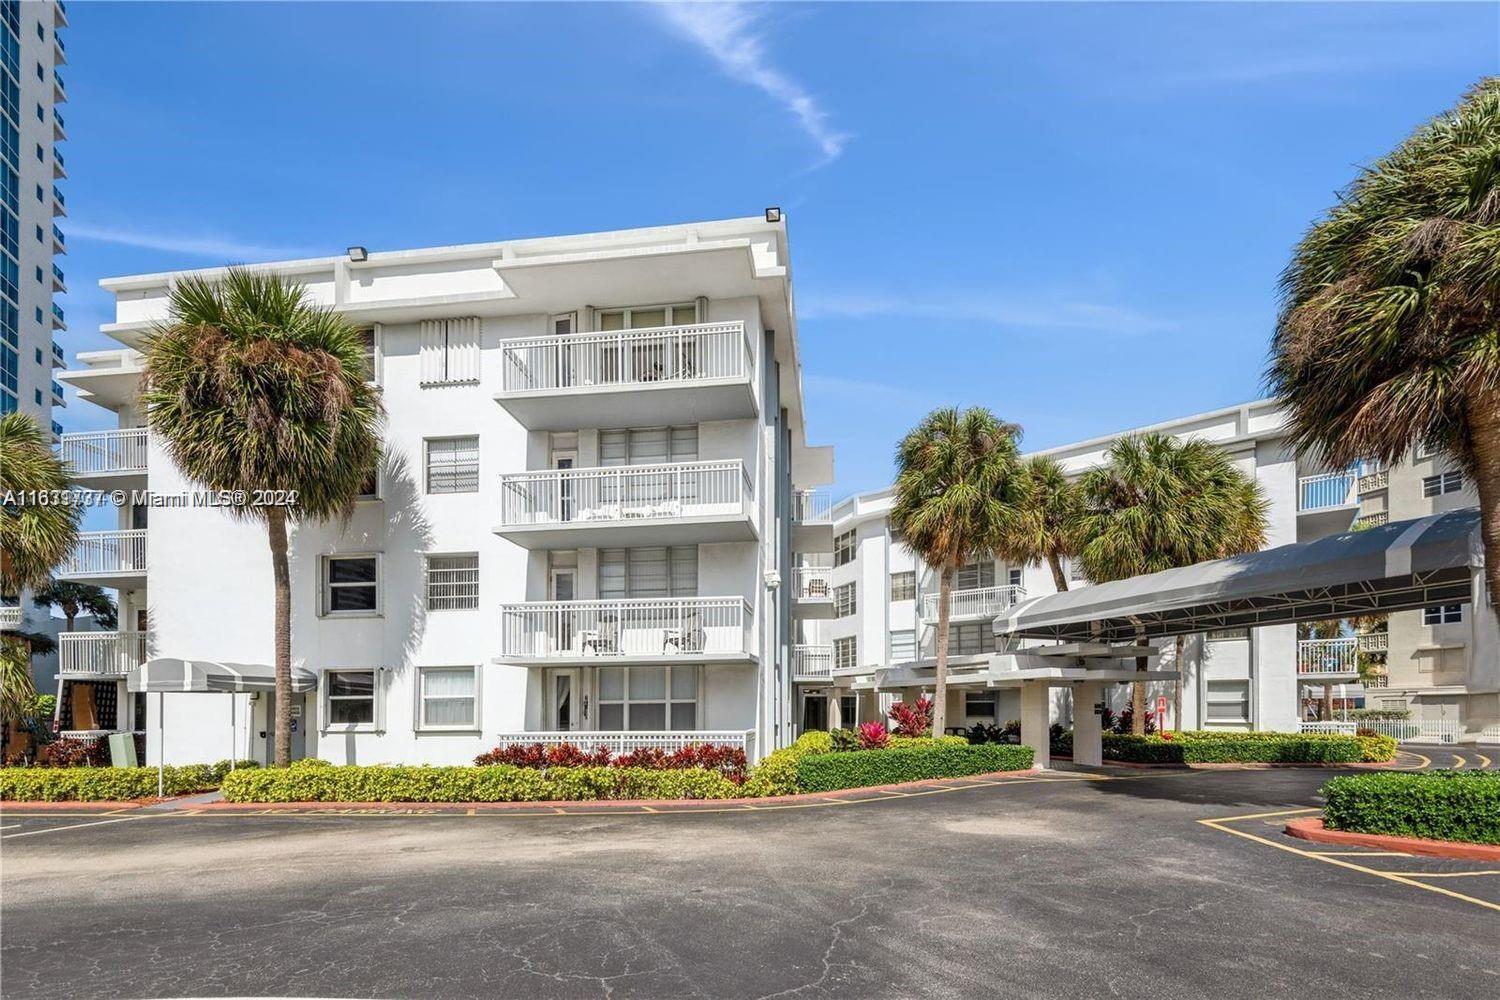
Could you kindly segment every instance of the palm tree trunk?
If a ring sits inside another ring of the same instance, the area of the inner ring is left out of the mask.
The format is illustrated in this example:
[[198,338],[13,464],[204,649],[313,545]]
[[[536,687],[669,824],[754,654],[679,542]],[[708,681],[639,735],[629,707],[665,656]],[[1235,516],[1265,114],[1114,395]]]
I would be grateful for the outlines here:
[[950,611],[949,606],[952,587],[953,569],[945,565],[940,572],[939,604],[935,655],[936,659],[933,716],[933,736],[940,736],[944,733],[946,721],[947,675]]
[[1067,577],[1062,568],[1060,559],[1056,553],[1048,553],[1046,559],[1050,569],[1057,592],[1061,593],[1069,590]]
[[[1132,682],[1131,709],[1132,716],[1131,723],[1132,735],[1145,735],[1146,683],[1143,679]],[[1132,618],[1137,634],[1136,644],[1141,647],[1149,644],[1145,635],[1140,621]],[[1137,672],[1142,673],[1148,671],[1148,656],[1140,655],[1135,658]]]
[[284,508],[271,506],[268,515],[268,534],[273,564],[274,598],[274,634],[275,720],[273,764],[283,768],[290,763],[291,747],[290,718],[291,714],[290,587],[286,517]]
[[1176,656],[1175,663],[1177,675],[1174,685],[1174,709],[1173,720],[1174,728],[1179,731],[1184,729],[1182,713],[1183,676],[1184,667],[1183,662],[1185,642],[1183,636],[1179,635],[1175,641]]
[[1481,534],[1485,556],[1485,573],[1486,583],[1493,598],[1493,612],[1500,622],[1500,392],[1474,393],[1468,408],[1468,417],[1473,444],[1476,486],[1480,502],[1481,520]]
[[1333,684],[1329,681],[1324,681],[1322,697],[1320,708],[1320,721],[1330,722],[1333,721],[1333,708],[1332,704]]

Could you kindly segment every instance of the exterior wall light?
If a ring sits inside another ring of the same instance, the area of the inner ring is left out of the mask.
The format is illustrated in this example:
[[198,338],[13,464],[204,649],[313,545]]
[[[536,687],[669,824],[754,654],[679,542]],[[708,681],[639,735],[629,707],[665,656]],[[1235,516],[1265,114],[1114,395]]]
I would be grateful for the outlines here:
[[368,257],[368,252],[366,248],[362,246],[350,246],[347,250],[348,257],[351,262],[357,263],[366,261]]
[[765,211],[765,221],[769,223],[777,223],[781,221],[781,209],[778,207],[768,207]]

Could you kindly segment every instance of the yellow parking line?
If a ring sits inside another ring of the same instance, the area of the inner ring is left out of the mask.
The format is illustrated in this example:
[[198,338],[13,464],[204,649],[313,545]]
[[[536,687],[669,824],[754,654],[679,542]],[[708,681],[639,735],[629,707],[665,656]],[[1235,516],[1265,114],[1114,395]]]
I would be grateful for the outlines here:
[[1404,750],[1400,752],[1409,756],[1414,757],[1420,760],[1422,764],[1416,769],[1421,770],[1427,769],[1431,767],[1432,761],[1429,757],[1414,751]]
[[1444,872],[1433,872],[1429,873],[1419,872],[1408,872],[1394,873],[1419,878],[1449,878],[1479,876],[1491,876],[1500,875],[1500,870],[1481,870],[1479,871]]
[[1467,765],[1466,759],[1458,754],[1451,754],[1454,762],[1453,767],[1454,771],[1462,769]]
[[[1286,844],[1280,843],[1221,824],[1234,820],[1252,817],[1230,817],[1221,819],[1201,819],[1199,823],[1214,829],[1284,851],[1315,860],[1450,897],[1495,911],[1500,913],[1500,905],[1437,886],[1427,884],[1409,877],[1375,869],[1336,857],[1327,857]],[[1309,810],[1294,810],[1289,812],[1304,812]]]
[[1490,758],[1485,755],[1475,751],[1475,755],[1481,763],[1481,767],[1485,769],[1492,767],[1492,762]]
[[1338,857],[1342,856],[1353,857],[1411,857],[1410,853],[1387,851],[1311,851],[1307,853],[1322,857]]
[[1320,808],[1312,807],[1292,809],[1228,817],[1222,817],[1211,820],[1199,820],[1204,823],[1223,823],[1262,818],[1291,815],[1299,813],[1320,812]]

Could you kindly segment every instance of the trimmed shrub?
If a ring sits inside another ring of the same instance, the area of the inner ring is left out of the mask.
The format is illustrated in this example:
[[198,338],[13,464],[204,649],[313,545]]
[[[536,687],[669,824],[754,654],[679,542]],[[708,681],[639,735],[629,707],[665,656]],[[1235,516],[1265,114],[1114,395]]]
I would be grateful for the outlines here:
[[833,735],[824,731],[810,731],[801,735],[791,746],[773,752],[765,757],[751,772],[743,787],[743,794],[756,797],[793,794],[798,791],[798,761],[807,755],[831,753],[834,748]]
[[1104,759],[1138,763],[1172,764],[1215,763],[1352,763],[1363,759],[1363,747],[1356,737],[1345,734],[1211,731],[1184,731],[1156,735],[1102,734]]
[[226,801],[259,803],[313,801],[396,802],[482,802],[587,801],[611,799],[721,799],[739,795],[739,786],[718,771],[703,769],[653,769],[618,767],[554,767],[546,769],[500,765],[443,767],[417,766],[335,766],[322,762],[300,761],[287,768],[238,771],[225,779],[222,788]]
[[1324,817],[1328,829],[1429,839],[1500,845],[1500,771],[1385,772],[1334,777],[1321,788],[1326,801]]
[[1359,721],[1363,720],[1378,721],[1402,721],[1410,719],[1411,715],[1410,710],[1398,709],[1354,709],[1347,712],[1347,717],[1352,720]]
[[809,754],[797,761],[797,784],[801,791],[816,792],[1003,771],[1028,769],[1032,763],[1033,753],[1030,747],[993,744],[970,745],[960,737],[958,741],[891,749]]
[[1399,742],[1393,737],[1365,729],[1356,730],[1356,736],[1361,748],[1361,761],[1370,763],[1387,762],[1394,760]]
[[[75,767],[17,767],[0,770],[0,800],[19,801],[120,801],[156,797],[158,789],[158,770],[153,767],[120,768],[79,766]],[[218,785],[213,766],[200,764],[165,768],[163,773],[165,790],[167,796],[210,790]]]
[[941,746],[968,746],[969,742],[966,736],[954,735],[909,737],[898,735],[891,735],[887,745],[891,748],[903,748]]

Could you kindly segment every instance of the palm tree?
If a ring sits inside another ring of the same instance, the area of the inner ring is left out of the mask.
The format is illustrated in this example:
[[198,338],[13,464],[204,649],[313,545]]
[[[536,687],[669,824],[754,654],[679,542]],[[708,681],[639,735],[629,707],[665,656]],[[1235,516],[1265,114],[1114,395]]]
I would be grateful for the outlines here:
[[1017,442],[1020,426],[1001,421],[985,408],[943,408],[931,412],[898,445],[892,525],[908,546],[939,573],[939,587],[933,732],[940,736],[945,729],[950,608],[949,603],[955,572],[974,558],[991,554],[1017,559],[1012,543],[1020,532],[1028,481],[1020,473]]
[[[1082,564],[1090,581],[1100,583],[1216,559],[1260,548],[1265,543],[1268,502],[1255,481],[1236,468],[1225,454],[1202,440],[1178,441],[1161,433],[1119,439],[1109,448],[1107,465],[1087,471],[1080,481],[1084,507],[1078,521],[1078,544]],[[1144,734],[1146,685],[1136,681],[1132,693],[1132,731]],[[1177,643],[1179,676],[1174,694],[1177,725],[1181,725],[1181,680],[1182,640]],[[1146,671],[1146,657],[1137,657],[1137,670]]]
[[1029,483],[1021,534],[1016,540],[1016,546],[1026,562],[1044,563],[1049,567],[1057,592],[1069,590],[1068,577],[1063,568],[1063,560],[1077,556],[1076,535],[1078,518],[1082,508],[1080,490],[1068,478],[1060,464],[1054,459],[1044,456],[1034,456],[1023,463],[1022,470]]
[[1500,142],[1500,76],[1476,84],[1453,110],[1420,127],[1395,150],[1366,168],[1300,242],[1282,278],[1283,304],[1273,342],[1268,384],[1286,403],[1295,446],[1341,468],[1362,457],[1395,463],[1420,441],[1439,449],[1469,474],[1478,489],[1488,588],[1500,595],[1500,294],[1500,171],[1495,168]]
[[118,624],[117,607],[114,600],[102,589],[93,585],[53,579],[45,586],[35,591],[32,596],[35,602],[46,607],[58,607],[65,615],[67,631],[74,631],[76,618],[82,612],[89,612],[98,627],[107,630],[116,628]]
[[286,765],[290,758],[291,672],[290,580],[287,523],[347,516],[362,486],[375,472],[379,456],[379,427],[383,410],[377,391],[369,383],[359,335],[345,318],[311,302],[302,286],[276,273],[232,268],[219,280],[195,276],[183,279],[170,290],[170,317],[147,337],[142,399],[150,424],[185,477],[209,490],[295,491],[294,505],[232,507],[234,515],[266,523],[274,580],[275,764]]

